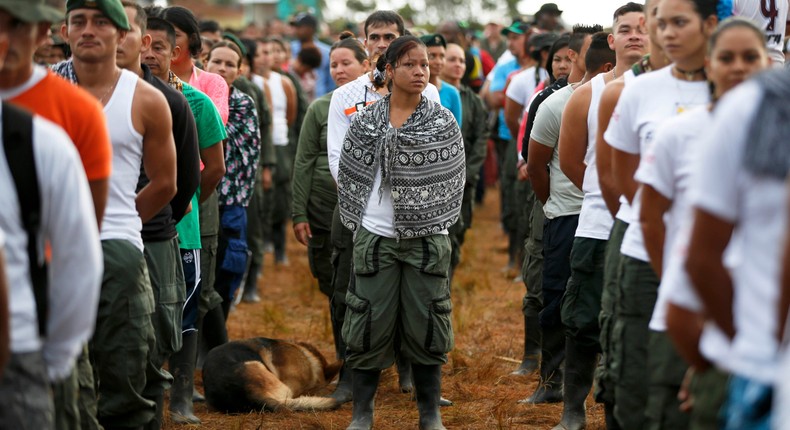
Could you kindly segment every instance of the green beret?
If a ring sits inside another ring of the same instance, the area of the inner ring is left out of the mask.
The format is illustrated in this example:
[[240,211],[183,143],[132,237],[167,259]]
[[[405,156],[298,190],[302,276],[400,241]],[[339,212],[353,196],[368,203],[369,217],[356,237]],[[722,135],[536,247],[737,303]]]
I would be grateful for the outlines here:
[[91,9],[97,9],[103,13],[117,28],[127,31],[131,29],[124,7],[121,2],[121,0],[67,0],[66,5],[66,10],[67,14],[76,9],[86,8]]
[[223,39],[227,40],[235,44],[239,49],[243,58],[247,56],[247,50],[245,46],[237,36],[231,33],[227,32],[226,31],[223,35]]
[[421,41],[428,47],[433,47],[440,46],[446,48],[446,42],[444,37],[440,34],[429,34],[420,37]]

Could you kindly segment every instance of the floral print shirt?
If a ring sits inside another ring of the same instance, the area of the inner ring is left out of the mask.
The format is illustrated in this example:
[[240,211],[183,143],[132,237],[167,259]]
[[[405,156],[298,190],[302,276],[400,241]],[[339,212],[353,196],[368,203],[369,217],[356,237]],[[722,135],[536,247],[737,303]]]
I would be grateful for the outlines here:
[[255,181],[259,159],[261,141],[258,118],[254,103],[251,97],[234,88],[231,88],[229,98],[229,118],[226,126],[227,136],[224,153],[226,172],[218,186],[219,204],[227,206],[237,205],[247,207],[253,194],[253,188]]

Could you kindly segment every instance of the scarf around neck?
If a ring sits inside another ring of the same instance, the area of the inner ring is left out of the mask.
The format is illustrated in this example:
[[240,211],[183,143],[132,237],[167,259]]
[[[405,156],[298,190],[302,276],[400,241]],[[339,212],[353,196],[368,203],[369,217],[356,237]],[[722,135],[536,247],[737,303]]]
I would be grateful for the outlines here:
[[[338,192],[341,220],[346,227],[355,232],[359,229],[369,198],[377,198],[380,203],[384,188],[391,188],[395,231],[398,237],[413,238],[439,233],[454,224],[459,216],[465,181],[465,158],[461,132],[453,115],[439,104],[422,97],[416,109],[400,128],[390,127],[390,94],[355,115],[343,142],[338,177]],[[381,174],[381,187],[377,190],[372,189],[377,172]]]

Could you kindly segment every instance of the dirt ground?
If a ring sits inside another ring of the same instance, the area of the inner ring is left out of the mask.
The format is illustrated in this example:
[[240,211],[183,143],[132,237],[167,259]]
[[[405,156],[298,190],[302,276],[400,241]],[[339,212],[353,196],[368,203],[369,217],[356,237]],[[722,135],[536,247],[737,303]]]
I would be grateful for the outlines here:
[[[454,401],[454,406],[442,408],[443,422],[448,429],[550,429],[560,421],[562,404],[529,406],[516,403],[532,393],[538,381],[537,373],[527,376],[511,376],[523,352],[523,318],[520,310],[524,284],[512,282],[516,272],[503,270],[507,261],[507,240],[500,227],[497,192],[489,188],[483,204],[476,207],[473,226],[468,232],[461,263],[457,270],[452,288],[454,310],[453,317],[456,345],[443,369],[443,396]],[[272,254],[265,255],[264,275],[259,281],[263,302],[255,304],[241,304],[230,316],[228,326],[230,338],[266,337],[308,341],[314,344],[330,359],[334,354],[327,298],[320,293],[308,267],[306,250],[289,234],[288,253],[290,265],[274,267]],[[197,403],[195,408],[204,429],[319,429],[326,430],[345,429],[351,419],[351,404],[346,404],[336,411],[311,413],[282,412],[229,415],[210,411],[204,403]],[[416,429],[418,420],[416,404],[398,390],[395,368],[384,371],[376,400],[375,429]],[[588,398],[588,430],[604,429],[603,407]],[[165,429],[196,428],[198,426],[181,426],[166,422]],[[330,394],[333,389],[331,385],[318,395]],[[202,392],[199,371],[195,383]]]

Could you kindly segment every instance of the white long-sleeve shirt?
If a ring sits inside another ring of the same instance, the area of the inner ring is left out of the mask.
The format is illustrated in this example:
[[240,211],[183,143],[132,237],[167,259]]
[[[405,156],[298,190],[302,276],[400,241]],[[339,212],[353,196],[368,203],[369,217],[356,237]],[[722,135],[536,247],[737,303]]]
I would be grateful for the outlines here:
[[56,381],[68,375],[83,343],[89,339],[94,329],[103,267],[101,248],[89,186],[75,147],[63,130],[56,125],[40,117],[34,117],[33,124],[34,153],[41,199],[41,227],[38,239],[39,258],[44,258],[44,242],[48,243],[51,250],[49,268],[47,337],[43,339],[39,336],[35,301],[30,278],[27,248],[28,238],[23,226],[15,184],[11,175],[4,151],[0,151],[0,226],[6,236],[5,247],[6,271],[9,288],[11,327],[11,353],[23,353],[42,350],[50,379]]

